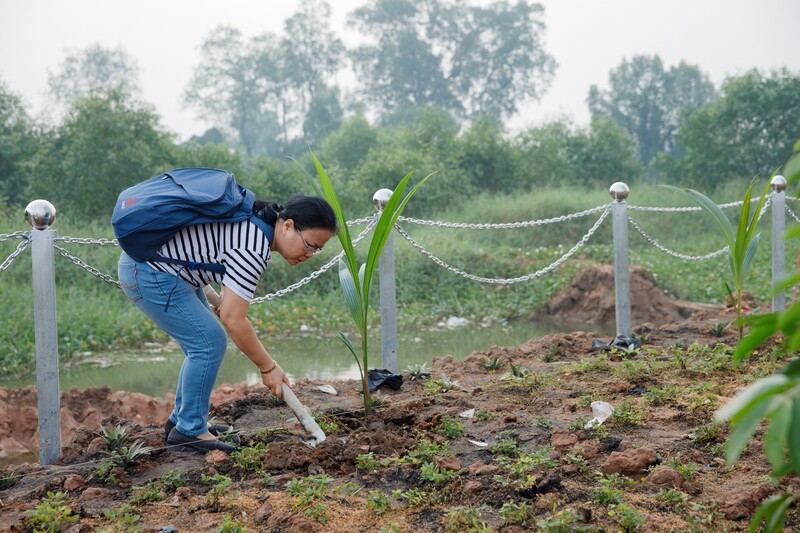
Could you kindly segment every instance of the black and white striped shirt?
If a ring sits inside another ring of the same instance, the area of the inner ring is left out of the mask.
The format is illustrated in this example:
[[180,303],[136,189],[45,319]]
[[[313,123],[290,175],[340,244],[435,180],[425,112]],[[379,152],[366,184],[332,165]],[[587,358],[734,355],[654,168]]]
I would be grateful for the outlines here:
[[202,270],[192,270],[168,263],[148,262],[152,267],[163,272],[176,274],[194,286],[200,287],[212,283],[224,286],[249,302],[253,297],[260,277],[265,269],[270,257],[269,243],[264,233],[250,220],[228,223],[210,223],[194,225],[185,227],[159,249],[159,254],[165,257],[203,263],[216,263],[225,265],[226,271],[224,275]]

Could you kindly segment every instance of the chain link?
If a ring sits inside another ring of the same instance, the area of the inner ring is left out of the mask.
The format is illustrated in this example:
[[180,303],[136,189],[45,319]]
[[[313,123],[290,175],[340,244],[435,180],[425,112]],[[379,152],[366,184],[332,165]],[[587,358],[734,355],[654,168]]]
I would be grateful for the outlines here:
[[728,245],[719,250],[702,256],[691,256],[682,254],[671,250],[663,246],[650,236],[632,219],[628,215],[628,221],[637,231],[642,237],[659,250],[671,256],[690,261],[699,261],[711,259],[721,256],[729,250]]
[[121,283],[109,275],[101,272],[95,268],[89,265],[79,258],[69,253],[66,249],[54,244],[54,248],[64,257],[71,260],[76,265],[82,268],[91,274],[99,278],[107,283],[115,286],[121,289]]
[[[637,231],[642,237],[659,250],[667,254],[684,260],[693,261],[701,261],[715,258],[722,255],[728,251],[730,247],[726,246],[721,249],[702,256],[692,256],[686,255],[670,250],[659,243],[642,229],[641,226],[628,216],[628,221]],[[771,204],[772,200],[772,193],[766,197],[763,207],[758,214],[756,224],[759,222]],[[743,200],[738,204],[743,205]],[[761,198],[755,198],[756,202]]]
[[0,265],[0,272],[6,270],[14,261],[25,249],[30,243],[30,238],[26,238],[28,239],[23,240],[17,245],[16,250],[9,255]]
[[489,284],[508,285],[531,280],[539,277],[553,270],[577,252],[597,230],[610,211],[610,205],[607,205],[604,212],[585,235],[580,240],[576,245],[554,262],[546,267],[535,272],[515,278],[506,278],[508,279],[482,277],[470,274],[463,271],[446,263],[427,250],[411,238],[403,229],[396,225],[395,228],[414,248],[438,265],[453,273],[470,280]]
[[[702,207],[683,207],[667,208],[657,207],[639,206],[629,205],[628,209],[632,211],[655,212],[694,212],[701,211]],[[725,203],[716,205],[721,209],[725,209],[743,205],[744,201],[742,200]],[[750,201],[751,203],[759,201],[759,198],[752,198]]]
[[[320,276],[335,265],[345,255],[343,250],[327,263],[313,272],[308,276],[285,288],[269,294],[251,300],[251,304],[262,303],[266,301],[270,301],[287,294],[307,284]],[[369,218],[361,220],[369,221],[368,225],[353,241],[353,246],[355,246],[372,230],[377,223],[379,218],[379,212]]]
[[11,239],[25,239],[30,240],[30,231],[19,231],[9,234],[0,234],[0,243]]
[[800,218],[798,218],[798,215],[793,212],[789,207],[789,206],[785,204],[785,209],[792,219],[796,222],[800,223]]
[[425,226],[446,228],[463,229],[475,229],[479,230],[492,229],[508,229],[530,227],[563,222],[597,213],[609,209],[610,204],[606,204],[583,211],[553,218],[510,223],[463,223],[443,222],[427,220],[422,220],[409,217],[400,216],[397,222],[403,222]]
[[62,242],[68,244],[96,244],[102,246],[119,246],[117,239],[109,239],[101,238],[97,239],[73,237],[66,236],[64,237],[58,237],[53,240],[57,242]]

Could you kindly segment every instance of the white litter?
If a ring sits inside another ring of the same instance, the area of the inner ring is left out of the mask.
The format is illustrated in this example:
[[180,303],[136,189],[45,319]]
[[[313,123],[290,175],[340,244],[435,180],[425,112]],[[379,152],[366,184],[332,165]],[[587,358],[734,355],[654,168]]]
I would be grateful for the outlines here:
[[458,416],[467,419],[471,419],[473,418],[475,413],[475,409],[473,408],[460,413],[459,414]]
[[463,317],[450,316],[446,321],[446,327],[451,328],[463,327],[469,325],[470,321]]
[[594,418],[587,422],[584,428],[589,429],[595,428],[599,426],[607,419],[612,416],[614,408],[609,403],[600,401],[595,401],[590,404]]
[[467,439],[469,440],[467,441],[474,445],[480,447],[488,447],[489,445],[488,443],[472,440]]
[[329,385],[318,385],[320,386],[316,386],[311,389],[313,391],[317,391],[333,395],[338,395],[338,391],[333,387]]

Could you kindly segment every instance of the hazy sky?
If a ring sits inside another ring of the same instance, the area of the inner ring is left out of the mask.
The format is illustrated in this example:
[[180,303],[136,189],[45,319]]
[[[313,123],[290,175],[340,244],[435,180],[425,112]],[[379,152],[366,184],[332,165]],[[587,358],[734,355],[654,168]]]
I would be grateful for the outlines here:
[[[800,0],[545,0],[546,48],[559,64],[552,86],[540,102],[527,105],[509,124],[515,130],[566,114],[580,125],[589,122],[585,100],[592,83],[606,89],[609,71],[619,65],[622,59],[641,54],[659,54],[667,69],[683,60],[702,69],[717,86],[728,75],[740,74],[754,67],[764,70],[786,66],[794,72],[800,72]],[[181,96],[199,59],[199,46],[214,27],[223,24],[235,27],[250,37],[266,31],[281,32],[283,20],[296,10],[296,0],[0,0],[0,79],[23,98],[35,116],[43,112],[48,71],[56,72],[68,51],[82,49],[95,43],[111,49],[120,45],[137,61],[144,99],[155,106],[166,127],[184,139],[203,132],[210,125],[196,119],[194,109],[182,107]],[[349,43],[356,33],[347,31],[346,15],[367,0],[331,0],[333,28]]]

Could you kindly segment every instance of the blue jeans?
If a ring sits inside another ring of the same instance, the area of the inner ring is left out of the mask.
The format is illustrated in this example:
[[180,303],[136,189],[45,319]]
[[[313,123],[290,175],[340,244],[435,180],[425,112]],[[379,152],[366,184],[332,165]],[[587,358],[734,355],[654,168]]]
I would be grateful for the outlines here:
[[[137,262],[123,252],[118,263],[118,275],[123,291],[129,299],[157,325],[179,343],[186,356],[178,376],[174,409],[170,418],[180,432],[188,436],[195,436],[207,431],[207,418],[209,411],[211,393],[227,347],[227,334],[210,308],[203,291],[174,275],[158,271],[144,262]],[[165,309],[169,297],[169,307]]]

